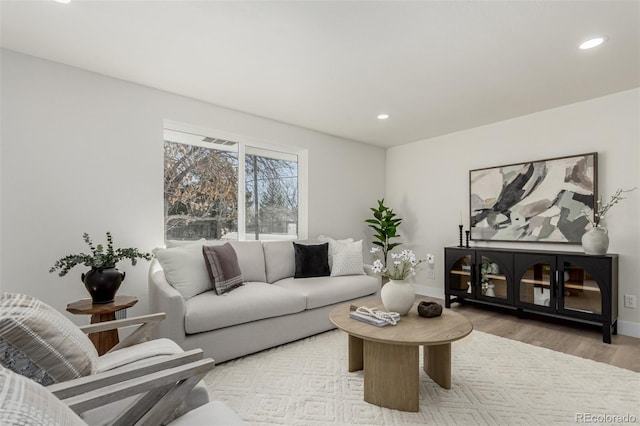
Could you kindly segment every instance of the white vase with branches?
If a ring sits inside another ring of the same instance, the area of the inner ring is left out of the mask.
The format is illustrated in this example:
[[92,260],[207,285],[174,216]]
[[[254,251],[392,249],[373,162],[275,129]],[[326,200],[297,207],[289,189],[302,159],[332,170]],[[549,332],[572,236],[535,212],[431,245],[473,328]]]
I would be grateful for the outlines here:
[[601,197],[597,200],[593,220],[588,214],[584,213],[592,228],[582,236],[582,243],[583,249],[586,254],[597,255],[603,255],[607,253],[609,243],[608,230],[603,226],[602,222],[611,207],[626,198],[622,195],[636,189],[635,187],[629,190],[625,190],[620,188],[613,194],[608,202],[604,205]]

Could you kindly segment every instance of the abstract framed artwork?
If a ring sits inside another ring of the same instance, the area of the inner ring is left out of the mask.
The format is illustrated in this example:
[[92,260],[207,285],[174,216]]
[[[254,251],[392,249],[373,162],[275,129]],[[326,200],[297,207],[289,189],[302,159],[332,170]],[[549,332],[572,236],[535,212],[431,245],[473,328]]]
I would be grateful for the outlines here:
[[471,239],[479,241],[510,241],[564,243],[579,243],[589,223],[587,215],[593,218],[595,201],[597,197],[597,153],[588,153],[579,155],[541,160],[474,170],[469,171],[470,187],[470,223]]

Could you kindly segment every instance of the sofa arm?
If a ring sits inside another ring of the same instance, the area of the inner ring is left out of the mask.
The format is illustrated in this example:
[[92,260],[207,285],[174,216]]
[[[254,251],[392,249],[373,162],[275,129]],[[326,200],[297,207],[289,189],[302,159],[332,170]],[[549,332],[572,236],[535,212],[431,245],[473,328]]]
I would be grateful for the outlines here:
[[166,319],[160,322],[155,329],[155,337],[164,337],[175,341],[178,345],[182,345],[185,339],[185,309],[184,300],[178,291],[171,286],[167,281],[163,270],[156,258],[151,263],[148,276],[149,304],[149,308],[151,312],[164,312],[166,315]]

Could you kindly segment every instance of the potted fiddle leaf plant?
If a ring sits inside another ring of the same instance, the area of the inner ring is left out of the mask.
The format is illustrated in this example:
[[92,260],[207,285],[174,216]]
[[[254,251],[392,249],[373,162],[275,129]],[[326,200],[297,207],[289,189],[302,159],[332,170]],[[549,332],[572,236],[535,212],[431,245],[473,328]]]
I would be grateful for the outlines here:
[[365,220],[374,231],[374,236],[375,240],[372,242],[376,247],[371,248],[371,253],[375,254],[380,251],[382,252],[382,263],[385,268],[387,267],[387,259],[389,251],[402,244],[397,242],[392,242],[391,239],[401,237],[397,233],[397,229],[402,221],[391,208],[384,205],[384,199],[378,201],[378,208],[369,208],[373,213],[374,218]]
[[106,248],[101,244],[94,245],[88,233],[83,233],[83,239],[90,249],[91,254],[81,253],[68,255],[56,261],[49,271],[50,273],[57,272],[60,277],[65,276],[74,266],[83,265],[92,268],[87,272],[81,274],[81,279],[91,296],[94,304],[102,304],[112,302],[119,287],[125,277],[125,272],[119,271],[116,267],[117,263],[128,258],[132,265],[136,265],[138,259],[150,260],[153,256],[149,253],[142,252],[135,248],[122,248],[114,249],[111,232],[106,232],[107,242]]

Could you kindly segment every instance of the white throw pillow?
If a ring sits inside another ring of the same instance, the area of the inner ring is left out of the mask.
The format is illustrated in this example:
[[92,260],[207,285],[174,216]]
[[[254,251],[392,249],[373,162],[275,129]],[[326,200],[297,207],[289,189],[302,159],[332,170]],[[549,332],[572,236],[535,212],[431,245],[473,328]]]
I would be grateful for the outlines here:
[[334,245],[333,258],[333,262],[331,270],[331,276],[356,275],[361,275],[365,274],[364,270],[362,248],[362,240],[355,242],[342,242]]
[[208,241],[204,238],[200,238],[202,239],[194,240],[166,240],[165,243],[165,248],[183,247],[189,245],[198,244],[202,245],[206,243]]
[[196,244],[191,244],[184,246],[165,249],[156,249],[152,251],[163,268],[168,283],[176,289],[182,296],[184,301],[196,295],[212,289],[211,282],[208,273],[202,250],[203,243],[199,242],[193,242]]
[[342,244],[348,244],[354,242],[353,238],[349,238],[341,240],[336,240],[330,237],[323,235],[318,235],[318,241],[322,243],[328,242],[329,244],[328,257],[328,261],[330,269],[332,268],[333,264],[333,255],[336,250],[337,245]]

